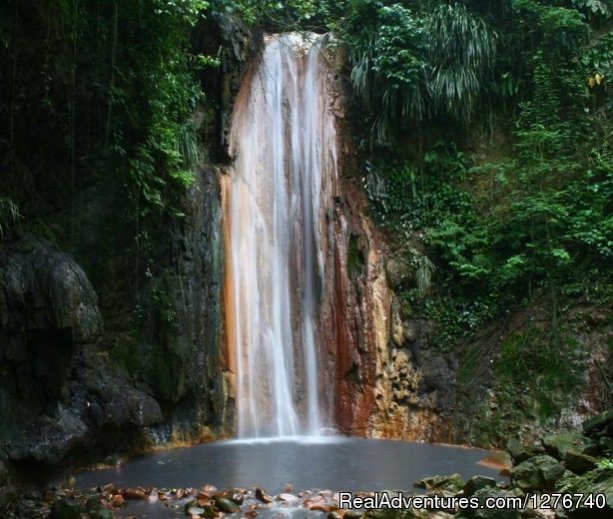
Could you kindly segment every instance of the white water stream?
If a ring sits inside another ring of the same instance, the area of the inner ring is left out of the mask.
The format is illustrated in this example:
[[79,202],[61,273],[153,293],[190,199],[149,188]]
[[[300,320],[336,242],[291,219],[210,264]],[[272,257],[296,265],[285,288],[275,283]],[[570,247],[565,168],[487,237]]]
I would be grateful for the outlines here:
[[244,82],[235,104],[230,136],[230,153],[235,158],[233,166],[223,181],[226,255],[226,320],[230,365],[234,373],[239,438],[284,437],[302,435],[318,435],[326,423],[320,372],[322,361],[318,306],[323,289],[324,255],[327,239],[326,217],[331,207],[330,185],[337,172],[336,132],[326,84],[326,71],[320,51],[324,36],[291,34],[268,36],[263,55],[255,71]]

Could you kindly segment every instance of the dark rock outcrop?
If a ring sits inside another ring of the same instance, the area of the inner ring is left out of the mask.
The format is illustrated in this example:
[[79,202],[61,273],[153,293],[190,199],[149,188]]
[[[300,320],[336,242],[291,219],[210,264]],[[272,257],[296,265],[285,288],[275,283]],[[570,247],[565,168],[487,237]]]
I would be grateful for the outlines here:
[[58,464],[74,451],[105,444],[114,449],[113,436],[108,437],[103,433],[152,425],[162,420],[161,408],[149,395],[133,386],[122,370],[108,360],[96,344],[102,329],[102,320],[97,304],[97,296],[84,272],[71,256],[42,240],[27,238],[15,243],[5,244],[0,248],[0,356],[4,368],[0,373],[0,426],[2,445],[12,463],[27,462]]
[[0,322],[2,326],[2,339],[5,344],[20,338],[32,330],[65,330],[69,335],[72,342],[86,342],[94,340],[102,331],[102,319],[97,306],[98,298],[86,275],[70,255],[61,252],[46,242],[32,238],[27,238],[15,244],[3,247],[0,251],[0,264],[3,268],[0,272]]
[[525,491],[540,489],[545,490],[553,490],[557,481],[564,475],[564,469],[560,463],[555,459],[547,455],[539,455],[524,461],[512,469],[512,480],[513,484]]
[[160,441],[180,440],[191,441],[227,436],[233,425],[233,413],[222,345],[223,243],[221,231],[221,204],[218,178],[214,169],[198,171],[196,183],[183,202],[187,218],[183,225],[174,227],[170,237],[171,247],[165,265],[158,269],[144,289],[143,302],[143,314],[134,346],[137,352],[133,376],[140,376],[155,397],[167,411],[167,423],[155,432]]

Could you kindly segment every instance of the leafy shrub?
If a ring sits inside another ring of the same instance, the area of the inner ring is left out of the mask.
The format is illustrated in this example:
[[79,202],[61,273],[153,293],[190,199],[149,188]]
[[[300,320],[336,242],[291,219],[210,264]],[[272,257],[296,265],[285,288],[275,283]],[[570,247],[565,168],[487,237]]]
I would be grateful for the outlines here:
[[349,12],[339,26],[341,38],[349,50],[352,82],[366,109],[374,117],[372,132],[377,144],[392,145],[402,129],[413,123],[434,115],[448,115],[467,123],[472,114],[484,74],[493,61],[495,54],[495,35],[483,21],[460,4],[442,5],[432,11],[416,12],[400,4],[371,0],[359,0],[349,3]]

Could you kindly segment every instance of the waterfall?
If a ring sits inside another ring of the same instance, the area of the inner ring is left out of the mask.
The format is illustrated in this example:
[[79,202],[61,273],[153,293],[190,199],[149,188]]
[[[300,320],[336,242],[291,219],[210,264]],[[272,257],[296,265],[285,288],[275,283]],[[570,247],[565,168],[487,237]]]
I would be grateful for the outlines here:
[[337,174],[336,134],[321,49],[324,36],[290,34],[267,36],[261,61],[244,82],[236,100],[230,132],[230,153],[235,161],[223,181],[226,257],[226,329],[231,368],[234,373],[239,438],[315,435],[326,425],[325,392],[321,379],[322,354],[319,317],[319,302],[324,292],[324,252],[328,241],[326,220],[331,218],[331,185]]

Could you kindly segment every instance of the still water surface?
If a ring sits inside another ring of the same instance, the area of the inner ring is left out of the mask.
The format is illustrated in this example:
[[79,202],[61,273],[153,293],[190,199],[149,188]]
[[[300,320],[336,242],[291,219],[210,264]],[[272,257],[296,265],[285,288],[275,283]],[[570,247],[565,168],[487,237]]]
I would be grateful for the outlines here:
[[[121,468],[82,473],[77,476],[77,487],[88,488],[113,483],[117,487],[132,487],[136,486],[166,488],[197,487],[210,483],[219,488],[260,486],[272,494],[281,493],[285,484],[291,484],[296,490],[329,489],[338,491],[377,490],[391,489],[413,491],[413,483],[426,476],[459,473],[466,478],[476,474],[502,479],[496,470],[476,464],[488,456],[488,451],[449,446],[398,441],[348,438],[324,437],[266,441],[232,441],[208,443],[192,447],[159,452],[131,460]],[[161,509],[160,504],[140,503],[130,508],[130,513],[145,514],[147,518],[169,518],[177,515]]]

